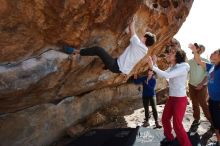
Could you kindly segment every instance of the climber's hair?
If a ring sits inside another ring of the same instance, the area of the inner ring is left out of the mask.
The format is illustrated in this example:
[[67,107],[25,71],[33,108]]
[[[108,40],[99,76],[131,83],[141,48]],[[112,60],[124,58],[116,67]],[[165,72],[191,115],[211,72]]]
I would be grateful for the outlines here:
[[146,39],[145,45],[149,47],[153,45],[156,41],[156,36],[153,34],[149,32],[146,32],[144,36]]
[[176,59],[176,63],[181,63],[186,62],[186,53],[182,50],[177,50],[176,53],[175,57]]

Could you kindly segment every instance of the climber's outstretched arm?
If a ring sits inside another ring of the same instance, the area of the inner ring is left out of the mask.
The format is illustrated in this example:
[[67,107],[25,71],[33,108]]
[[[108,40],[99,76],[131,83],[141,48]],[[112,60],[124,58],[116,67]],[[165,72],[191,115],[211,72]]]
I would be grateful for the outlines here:
[[135,27],[135,18],[133,16],[131,23],[130,21],[129,27],[130,35],[132,36],[136,34]]

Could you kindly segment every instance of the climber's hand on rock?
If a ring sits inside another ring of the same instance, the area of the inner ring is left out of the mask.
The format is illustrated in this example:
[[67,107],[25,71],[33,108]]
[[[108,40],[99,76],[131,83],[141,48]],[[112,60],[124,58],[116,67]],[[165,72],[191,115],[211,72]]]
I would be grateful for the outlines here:
[[157,56],[155,55],[153,55],[152,58],[154,64],[158,63],[157,62]]
[[150,55],[147,59],[148,64],[150,69],[154,68],[153,67],[153,62],[151,57]]

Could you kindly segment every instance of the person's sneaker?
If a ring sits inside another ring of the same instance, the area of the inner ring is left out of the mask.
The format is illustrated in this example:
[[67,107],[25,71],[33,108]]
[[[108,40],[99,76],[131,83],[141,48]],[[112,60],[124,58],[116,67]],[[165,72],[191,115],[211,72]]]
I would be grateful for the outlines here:
[[161,142],[160,140],[160,145],[163,146],[172,146],[174,142],[174,140],[167,140],[167,138],[164,138]]
[[192,127],[193,126],[200,125],[200,121],[196,120],[194,120],[191,126]]
[[209,144],[207,145],[209,146],[220,146],[220,142],[214,142]]
[[195,126],[200,124],[200,121],[196,120],[193,121],[191,126]]
[[189,132],[196,132],[200,124],[200,121],[196,120],[195,119],[191,125],[190,130],[189,128]]
[[76,53],[75,52],[76,49],[70,46],[66,45],[64,45],[63,48],[65,53],[70,54]]
[[207,134],[205,135],[211,137],[215,132],[215,130],[213,126],[211,125],[208,131],[204,134]]
[[147,127],[150,126],[149,122],[147,121],[145,121],[143,125],[143,127]]
[[162,127],[157,120],[155,123],[156,127],[154,128],[162,128]]

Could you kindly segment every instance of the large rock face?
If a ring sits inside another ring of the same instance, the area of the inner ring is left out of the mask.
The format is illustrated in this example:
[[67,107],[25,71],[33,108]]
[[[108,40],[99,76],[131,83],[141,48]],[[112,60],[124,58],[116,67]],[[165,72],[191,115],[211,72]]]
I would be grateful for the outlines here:
[[[178,31],[188,14],[192,4],[193,0],[117,0],[95,0],[91,1],[87,0],[22,0],[16,1],[0,0],[0,56],[0,122],[0,141],[5,145],[43,145],[51,143],[54,139],[62,135],[62,131],[68,126],[78,120],[83,118],[104,105],[128,96],[138,95],[132,91],[135,87],[127,87],[128,90],[117,91],[119,85],[125,83],[121,76],[115,74],[103,69],[103,64],[98,57],[84,57],[80,58],[73,56],[70,60],[67,54],[63,53],[60,44],[65,43],[77,47],[86,47],[98,45],[104,48],[114,57],[119,56],[129,43],[129,36],[124,32],[131,17],[136,16],[136,29],[139,36],[143,35],[146,31],[150,31],[156,34],[157,38],[157,43],[150,49],[148,54],[160,54],[165,44],[170,41],[174,34]],[[141,72],[145,69],[141,62],[134,68]],[[79,103],[68,106],[64,104],[68,101]],[[91,105],[91,108],[83,108]],[[56,125],[63,125],[58,127],[56,130]],[[30,138],[24,138],[29,134]],[[19,121],[14,124],[15,120]]]
[[[69,97],[63,100],[57,104],[50,104],[52,103],[43,104],[14,113],[7,115],[2,115],[0,118],[0,136],[1,146],[32,146],[30,145],[38,146],[49,145],[55,140],[61,137],[65,133],[65,129],[72,124],[76,124],[80,120],[102,107],[112,102],[125,99],[131,98],[140,94],[137,86],[132,84],[130,85],[123,85],[119,87],[107,88],[102,89],[91,92],[83,96],[79,97]],[[134,92],[126,92],[130,90]]]

